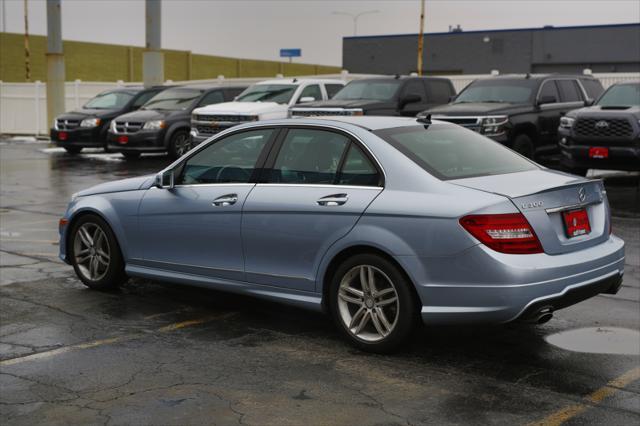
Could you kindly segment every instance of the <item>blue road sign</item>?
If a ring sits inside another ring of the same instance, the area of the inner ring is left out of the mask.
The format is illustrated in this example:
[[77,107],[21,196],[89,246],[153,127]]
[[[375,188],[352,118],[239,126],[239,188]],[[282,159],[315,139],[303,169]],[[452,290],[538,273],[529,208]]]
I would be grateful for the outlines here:
[[290,57],[288,58],[295,57],[300,57],[301,55],[301,49],[297,48],[298,49],[280,49],[280,57]]

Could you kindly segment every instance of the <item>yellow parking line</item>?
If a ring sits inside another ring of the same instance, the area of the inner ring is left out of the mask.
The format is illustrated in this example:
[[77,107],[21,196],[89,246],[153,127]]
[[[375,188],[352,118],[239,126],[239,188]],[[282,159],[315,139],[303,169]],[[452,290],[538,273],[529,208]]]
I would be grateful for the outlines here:
[[[64,347],[38,353],[15,358],[7,359],[0,362],[0,367],[9,366],[25,362],[30,361],[48,358],[73,351],[87,349],[114,343],[118,343],[143,337],[149,333],[138,333],[129,335],[97,340]],[[221,319],[230,315],[230,312],[222,315],[204,317],[199,319],[189,320],[161,327],[155,330],[156,333],[164,333],[198,325],[217,319]]]
[[555,412],[540,421],[531,424],[531,426],[558,426],[572,418],[582,413],[588,409],[593,405],[599,404],[603,401],[631,383],[640,379],[640,367],[637,367],[610,381],[604,386],[600,388],[583,398],[586,403],[581,403],[570,406]]

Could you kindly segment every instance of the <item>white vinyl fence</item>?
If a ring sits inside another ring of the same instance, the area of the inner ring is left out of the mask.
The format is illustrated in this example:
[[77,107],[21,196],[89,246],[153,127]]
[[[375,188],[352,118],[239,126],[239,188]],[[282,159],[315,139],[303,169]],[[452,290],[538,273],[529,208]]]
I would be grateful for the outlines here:
[[[47,122],[46,99],[46,84],[38,81],[33,83],[4,83],[0,81],[0,134],[31,135],[47,135],[51,124]],[[138,86],[142,83],[104,82],[85,82],[78,80],[65,83],[66,111],[78,108],[99,93],[106,90],[126,86]],[[217,79],[184,81],[167,81],[167,84],[181,84],[206,85],[219,84],[223,85],[252,84],[266,78],[225,78],[220,75]],[[593,76],[599,79],[605,88],[617,82],[640,80],[640,72],[634,73],[594,73]],[[472,81],[479,78],[490,78],[491,74],[481,75],[460,75],[442,76],[450,79],[458,93]],[[343,71],[342,73],[317,76],[302,76],[298,78],[333,78],[348,81],[365,78],[382,77],[378,75],[362,74],[353,74]]]

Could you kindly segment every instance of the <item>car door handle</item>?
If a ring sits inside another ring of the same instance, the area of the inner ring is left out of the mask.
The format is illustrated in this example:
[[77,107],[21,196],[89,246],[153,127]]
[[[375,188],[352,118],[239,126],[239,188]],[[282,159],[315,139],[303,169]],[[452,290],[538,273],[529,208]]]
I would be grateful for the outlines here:
[[317,200],[317,204],[321,206],[340,206],[345,204],[348,200],[348,194],[333,194],[321,198]]
[[237,194],[227,194],[217,198],[212,202],[213,206],[222,207],[229,206],[234,204],[238,201],[238,197]]

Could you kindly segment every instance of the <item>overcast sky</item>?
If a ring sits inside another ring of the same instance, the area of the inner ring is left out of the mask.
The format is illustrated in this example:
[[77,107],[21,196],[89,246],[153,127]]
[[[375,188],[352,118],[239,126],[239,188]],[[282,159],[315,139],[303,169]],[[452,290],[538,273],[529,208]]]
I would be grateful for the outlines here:
[[[383,1],[359,0],[256,0],[252,1],[204,0],[162,0],[162,44],[164,48],[188,50],[198,53],[260,59],[278,59],[279,48],[302,48],[302,57],[294,60],[299,62],[341,65],[341,37],[353,35],[353,19],[347,16],[332,13],[337,12],[357,13],[374,10],[378,12],[362,16],[358,22],[358,35],[418,33],[420,0],[389,0]],[[640,22],[640,0],[426,0],[425,32],[446,32],[450,26],[460,24],[464,30],[500,29],[509,28],[627,23]],[[144,46],[145,41],[144,20],[144,0],[62,0],[63,39]],[[2,31],[23,33],[24,29],[23,0],[0,0],[0,23]],[[46,35],[46,6],[44,0],[28,0],[30,33]]]

